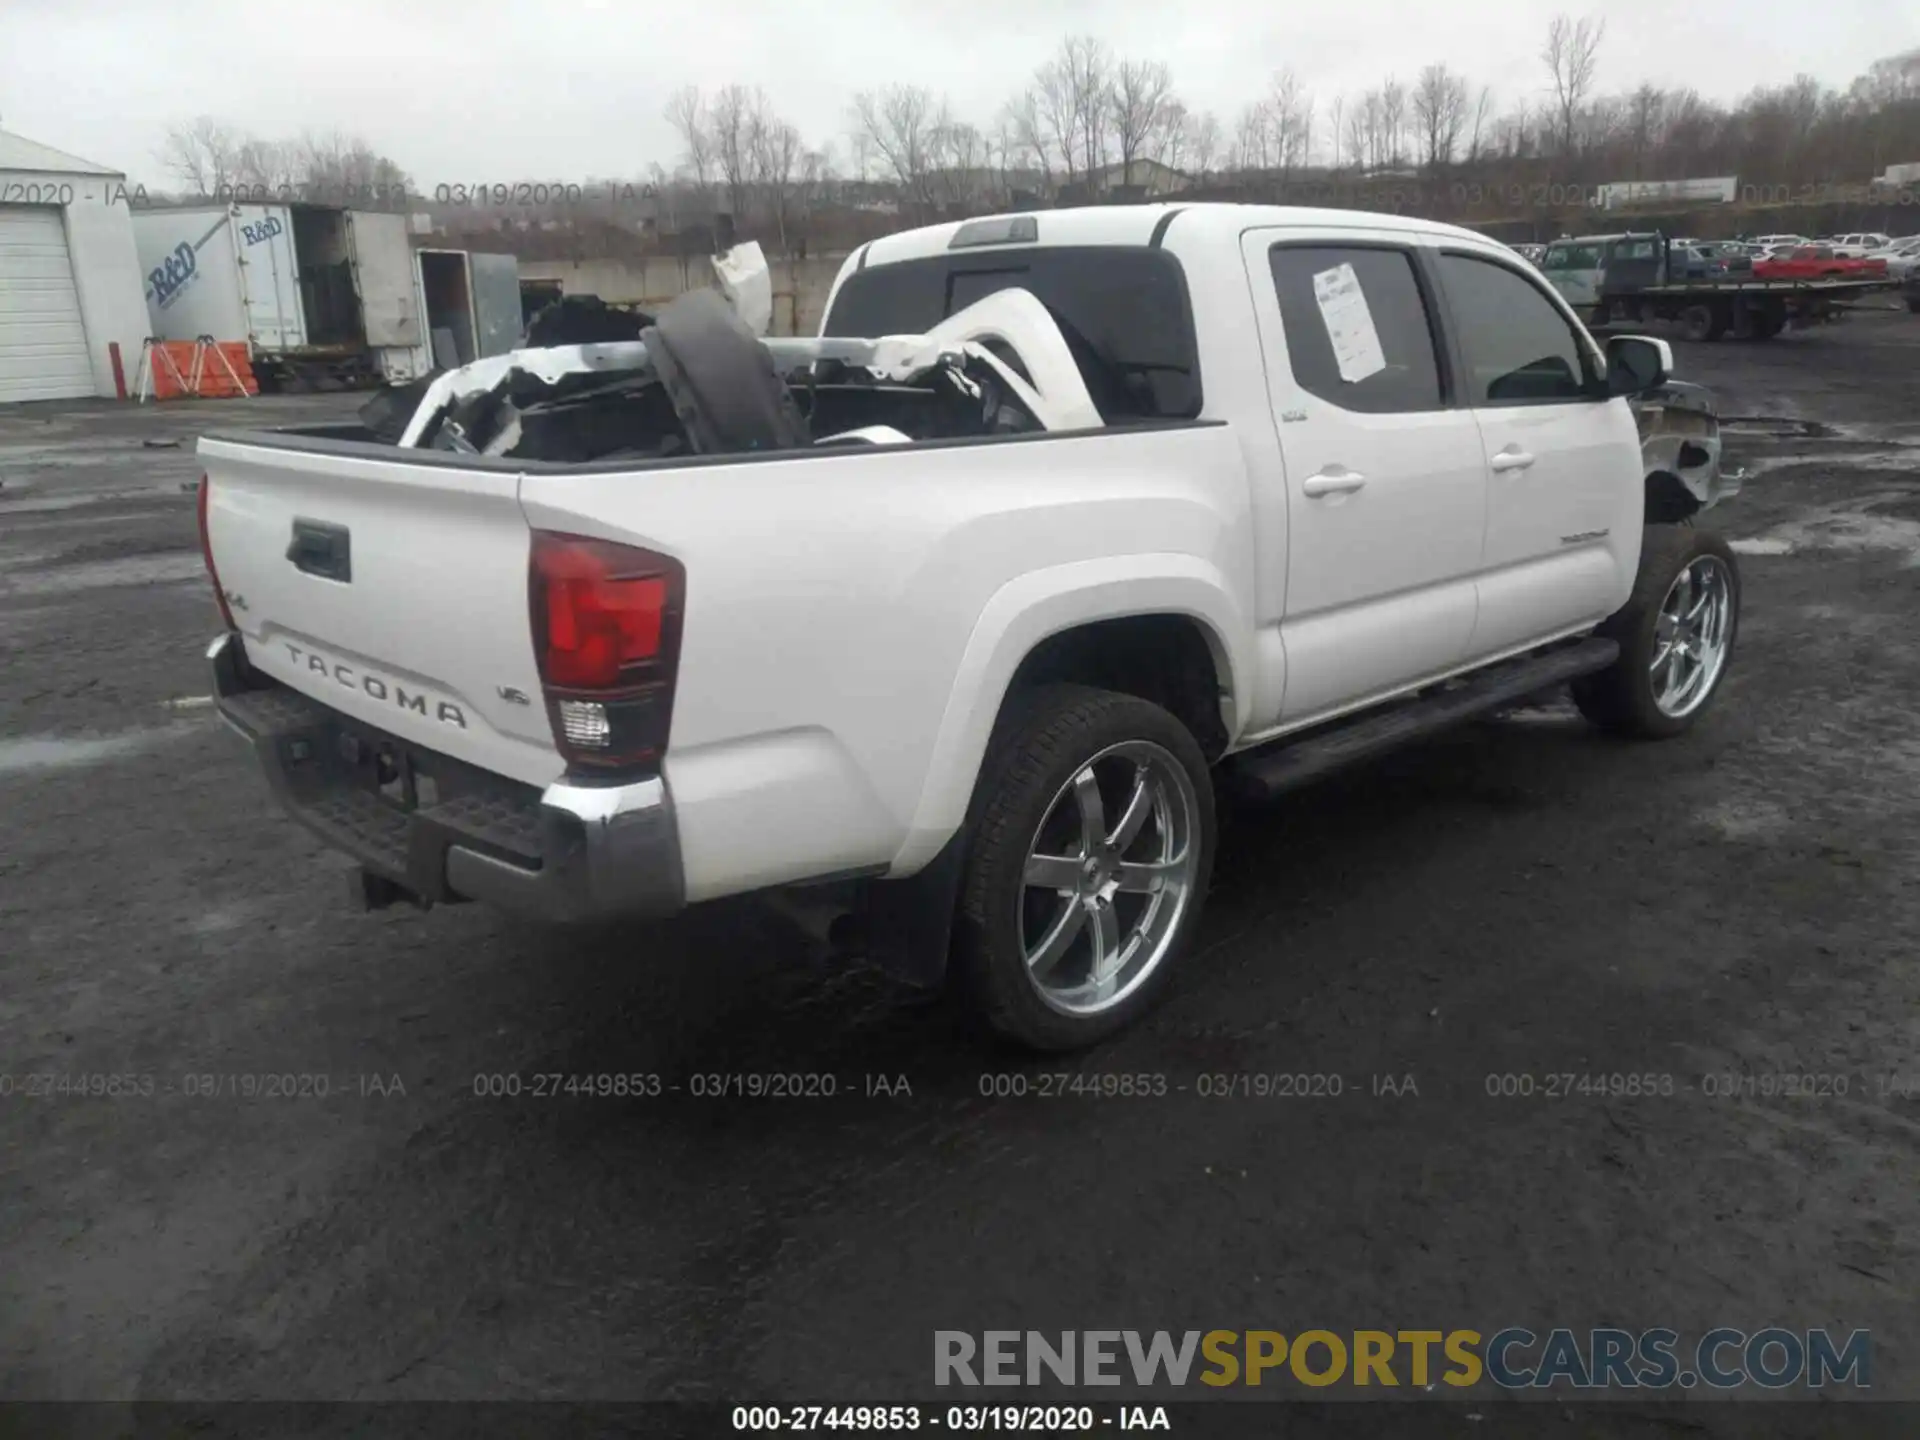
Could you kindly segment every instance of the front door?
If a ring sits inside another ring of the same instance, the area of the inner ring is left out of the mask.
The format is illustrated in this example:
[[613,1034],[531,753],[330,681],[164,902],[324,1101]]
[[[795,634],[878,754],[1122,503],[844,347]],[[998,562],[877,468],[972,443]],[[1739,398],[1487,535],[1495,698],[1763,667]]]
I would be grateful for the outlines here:
[[1382,231],[1377,241],[1301,228],[1249,232],[1243,251],[1255,292],[1269,391],[1284,461],[1287,583],[1280,633],[1287,677],[1277,719],[1288,726],[1327,717],[1451,668],[1463,657],[1474,624],[1488,482],[1480,435],[1469,410],[1450,407],[1447,364],[1437,345],[1434,301],[1414,236]]
[[1480,430],[1490,482],[1477,622],[1469,651],[1475,659],[1503,653],[1602,619],[1619,600],[1619,576],[1637,554],[1644,501],[1637,428],[1626,400],[1606,397],[1601,360],[1589,336],[1522,266],[1483,252],[1446,250],[1437,260],[1465,396]]

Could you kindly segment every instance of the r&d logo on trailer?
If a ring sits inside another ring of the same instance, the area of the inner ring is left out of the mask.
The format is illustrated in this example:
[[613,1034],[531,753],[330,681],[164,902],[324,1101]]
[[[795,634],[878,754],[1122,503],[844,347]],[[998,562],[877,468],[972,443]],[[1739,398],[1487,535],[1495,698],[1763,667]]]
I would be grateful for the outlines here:
[[158,265],[150,271],[147,278],[154,303],[163,309],[170,305],[180,289],[197,274],[197,262],[194,248],[189,242],[183,242]]

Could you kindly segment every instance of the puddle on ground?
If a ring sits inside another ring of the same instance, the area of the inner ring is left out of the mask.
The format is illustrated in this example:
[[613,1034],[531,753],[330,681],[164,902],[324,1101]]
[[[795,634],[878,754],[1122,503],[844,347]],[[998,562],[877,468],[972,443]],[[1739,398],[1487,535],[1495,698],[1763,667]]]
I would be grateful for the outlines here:
[[204,560],[192,550],[156,556],[145,556],[113,561],[72,565],[50,570],[0,573],[0,594],[47,594],[117,586],[180,582],[205,578]]
[[131,489],[90,491],[10,500],[3,497],[15,494],[33,494],[29,491],[17,492],[10,487],[0,490],[0,516],[54,512],[118,502],[148,502],[158,495],[171,497],[182,493],[176,483]]
[[1767,841],[1783,835],[1792,827],[1791,817],[1785,808],[1774,802],[1762,799],[1728,796],[1717,801],[1696,815],[1697,819],[1719,833],[1723,838],[1734,841]]
[[1831,507],[1776,527],[1764,535],[1731,542],[1739,554],[1782,555],[1810,549],[1856,553],[1877,551],[1903,554],[1908,568],[1920,568],[1920,521],[1899,513],[1878,513],[1885,509],[1902,506],[1910,497],[1898,493],[1862,496],[1853,508]]
[[176,726],[167,728],[131,732],[114,736],[0,738],[0,776],[83,768],[136,753],[197,732],[199,727]]
[[1781,416],[1747,415],[1743,416],[1724,416],[1720,418],[1720,430],[1723,435],[1777,438],[1832,438],[1840,433],[1834,426],[1821,422]]

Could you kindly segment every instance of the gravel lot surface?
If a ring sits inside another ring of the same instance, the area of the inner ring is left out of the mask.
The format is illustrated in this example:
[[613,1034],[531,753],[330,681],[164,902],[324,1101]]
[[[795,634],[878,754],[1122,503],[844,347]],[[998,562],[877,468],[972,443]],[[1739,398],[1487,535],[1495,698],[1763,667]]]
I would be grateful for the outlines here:
[[[1610,744],[1557,706],[1485,723],[1231,822],[1199,946],[1170,1002],[1134,1033],[1064,1066],[992,1056],[864,971],[838,969],[793,921],[741,902],[628,931],[550,932],[473,907],[357,914],[346,903],[345,863],[276,811],[243,749],[207,707],[202,650],[216,623],[196,544],[192,436],[202,428],[343,416],[350,397],[281,398],[140,409],[103,403],[0,408],[0,1053],[14,1091],[0,1106],[0,1392],[15,1398],[930,1398],[934,1329],[1575,1327],[1871,1328],[1876,1394],[1920,1401],[1914,1281],[1920,1270],[1920,320],[1898,314],[1747,345],[1681,346],[1681,374],[1718,388],[1747,490],[1714,517],[1742,551],[1747,605],[1732,673],[1712,718],[1677,743]],[[654,1073],[681,1090],[655,1099],[482,1098],[477,1075]],[[1499,1076],[1672,1075],[1670,1096],[1498,1098]],[[695,1077],[740,1072],[832,1075],[833,1099],[699,1099]],[[1166,1077],[1161,1097],[983,1094],[1060,1071]],[[1339,1076],[1337,1098],[1208,1097],[1209,1076]],[[326,1098],[208,1097],[195,1077],[327,1076]],[[28,1075],[152,1077],[152,1095],[24,1097]],[[1713,1094],[1731,1076],[1823,1076],[1817,1095]],[[1759,1433],[1728,1406],[1692,1406],[1694,1433]]]

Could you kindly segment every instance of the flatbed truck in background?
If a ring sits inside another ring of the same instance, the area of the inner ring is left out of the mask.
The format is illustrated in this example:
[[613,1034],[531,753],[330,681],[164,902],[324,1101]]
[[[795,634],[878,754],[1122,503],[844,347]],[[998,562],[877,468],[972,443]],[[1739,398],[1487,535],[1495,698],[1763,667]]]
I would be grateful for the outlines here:
[[1848,306],[1870,295],[1899,289],[1898,282],[1882,277],[1832,277],[1769,280],[1731,274],[1725,278],[1669,280],[1671,240],[1655,233],[1581,237],[1553,242],[1541,262],[1542,275],[1595,327],[1617,322],[1675,321],[1687,340],[1771,339],[1791,322],[1799,326],[1835,318]]

